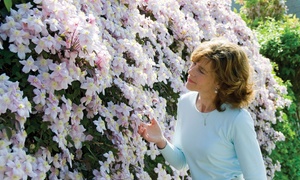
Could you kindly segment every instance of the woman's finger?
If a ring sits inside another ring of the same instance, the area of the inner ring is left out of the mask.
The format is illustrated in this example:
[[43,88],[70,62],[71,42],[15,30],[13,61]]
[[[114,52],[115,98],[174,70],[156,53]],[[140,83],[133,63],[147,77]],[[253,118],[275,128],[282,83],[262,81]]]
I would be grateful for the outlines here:
[[151,121],[151,125],[153,125],[157,124],[156,118],[155,120],[154,117]]
[[138,128],[138,132],[141,136],[143,132],[145,128],[144,129],[143,125],[140,125]]

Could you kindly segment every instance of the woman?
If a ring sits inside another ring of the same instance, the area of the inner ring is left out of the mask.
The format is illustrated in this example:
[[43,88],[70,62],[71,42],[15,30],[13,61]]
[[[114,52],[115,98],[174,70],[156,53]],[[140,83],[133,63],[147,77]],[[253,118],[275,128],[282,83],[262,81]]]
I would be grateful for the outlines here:
[[254,128],[253,120],[245,107],[250,103],[253,98],[253,87],[251,81],[251,71],[247,56],[239,46],[223,39],[218,38],[203,43],[192,53],[191,58],[192,63],[189,69],[186,86],[189,92],[180,97],[178,103],[177,122],[173,142],[169,142],[164,136],[156,120],[152,119],[150,124],[142,123],[139,127],[139,133],[146,141],[155,143],[160,150],[165,159],[176,169],[180,169],[188,165],[192,178],[202,180],[218,179],[223,180],[239,179],[254,180],[263,180],[267,179],[264,163]]

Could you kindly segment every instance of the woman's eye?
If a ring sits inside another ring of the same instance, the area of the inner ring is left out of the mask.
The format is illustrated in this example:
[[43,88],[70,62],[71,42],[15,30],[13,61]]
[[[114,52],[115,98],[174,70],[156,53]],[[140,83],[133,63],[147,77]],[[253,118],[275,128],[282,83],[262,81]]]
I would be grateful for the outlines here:
[[205,74],[205,70],[204,69],[200,67],[198,70],[201,74]]

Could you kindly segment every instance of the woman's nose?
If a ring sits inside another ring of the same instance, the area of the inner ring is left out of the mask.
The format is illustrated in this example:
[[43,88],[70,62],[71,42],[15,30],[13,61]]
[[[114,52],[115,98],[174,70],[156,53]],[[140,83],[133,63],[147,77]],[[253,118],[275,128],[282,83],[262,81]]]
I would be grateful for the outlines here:
[[188,74],[191,75],[192,75],[193,71],[195,66],[193,65],[191,65],[188,70]]

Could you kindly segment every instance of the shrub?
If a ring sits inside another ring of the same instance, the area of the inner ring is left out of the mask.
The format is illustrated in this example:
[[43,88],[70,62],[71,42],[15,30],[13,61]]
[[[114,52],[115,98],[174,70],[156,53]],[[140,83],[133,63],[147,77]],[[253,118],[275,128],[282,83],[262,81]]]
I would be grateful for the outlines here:
[[1,41],[0,45],[0,99],[1,103],[0,116],[0,140],[1,177],[18,179],[22,177],[36,179],[177,179],[189,176],[187,170],[176,171],[165,162],[153,144],[147,144],[137,133],[137,127],[145,115],[156,118],[164,129],[166,137],[171,139],[175,122],[177,97],[186,91],[184,87],[186,73],[189,65],[189,55],[197,45],[216,36],[224,36],[233,42],[241,45],[248,55],[254,68],[257,85],[257,95],[249,110],[255,122],[259,142],[263,151],[269,178],[272,178],[279,165],[271,160],[269,155],[275,147],[275,143],[285,138],[270,126],[282,118],[282,114],[276,114],[276,110],[286,107],[290,101],[284,98],[286,87],[277,83],[273,74],[271,62],[259,54],[258,44],[251,31],[240,17],[232,12],[226,0],[216,3],[204,1],[158,1],[154,0],[144,1],[77,1],[35,0],[31,3],[15,4],[7,15],[3,16],[0,28]]
[[271,17],[275,19],[276,20],[281,20],[285,15],[287,11],[287,7],[285,4],[286,0],[236,0],[234,1],[242,6],[240,9],[240,14],[250,27],[257,27],[258,23],[266,21],[266,20]]
[[269,58],[276,63],[278,67],[275,72],[280,77],[285,81],[290,80],[292,84],[292,88],[296,95],[298,102],[300,99],[300,83],[299,81],[300,75],[300,24],[299,19],[295,17],[287,16],[284,20],[280,21],[276,21],[273,19],[261,24],[257,29],[260,35],[258,36],[261,46],[260,52],[264,55]]
[[293,102],[289,108],[281,109],[285,113],[283,123],[279,123],[273,126],[275,129],[283,133],[286,137],[285,142],[277,142],[277,148],[271,154],[272,159],[277,159],[281,164],[281,172],[276,172],[275,179],[298,179],[300,176],[300,166],[299,168],[300,160],[300,154],[298,150],[300,147],[300,139],[299,113],[300,87],[299,80],[300,76],[299,72],[300,62],[300,37],[299,33],[300,27],[299,21],[296,17],[290,16],[286,16],[282,21],[276,21],[271,18],[267,21],[260,24],[256,30],[258,39],[261,45],[261,48],[260,52],[265,56],[273,61],[275,66],[274,70],[279,77],[283,79],[284,83],[289,84],[288,88],[289,92],[289,97]]

